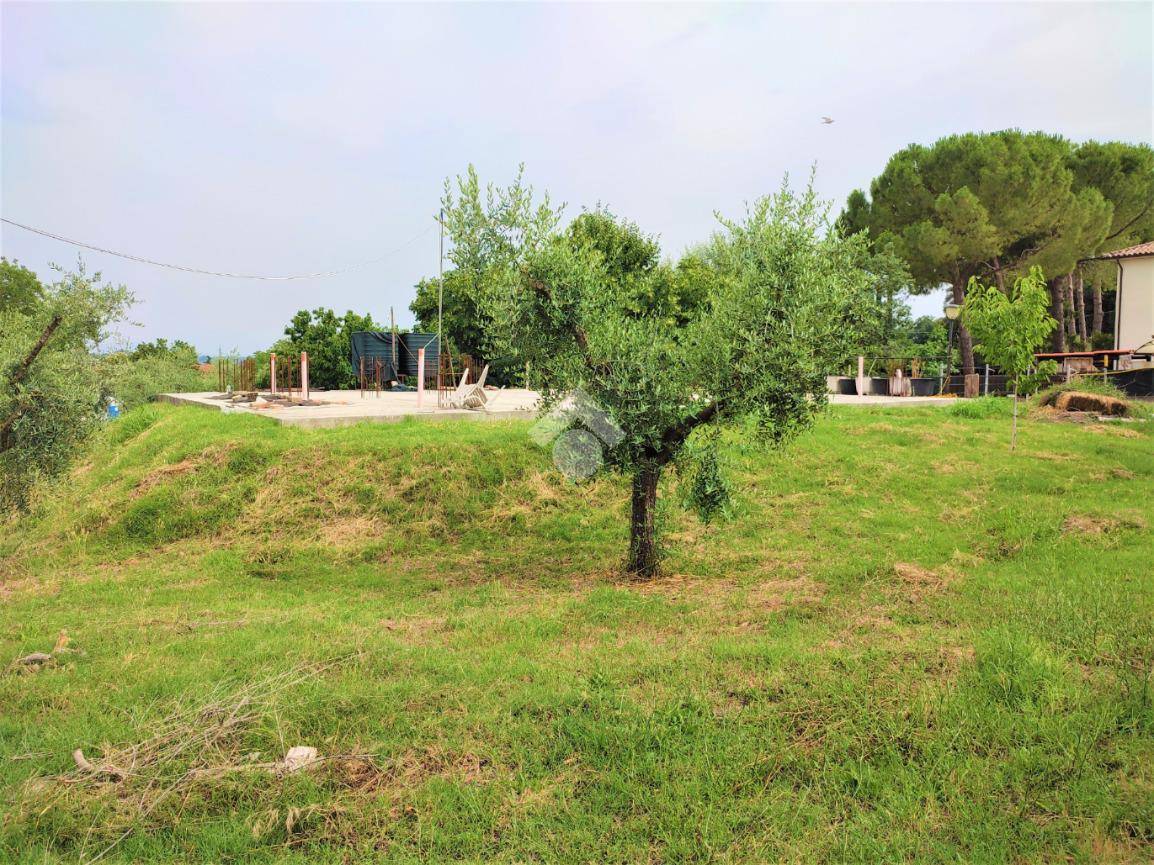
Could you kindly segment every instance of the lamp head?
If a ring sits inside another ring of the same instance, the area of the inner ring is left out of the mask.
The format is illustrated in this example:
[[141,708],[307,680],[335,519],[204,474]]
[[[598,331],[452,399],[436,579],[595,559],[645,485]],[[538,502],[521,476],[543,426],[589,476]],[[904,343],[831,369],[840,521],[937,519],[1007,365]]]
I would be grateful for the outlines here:
[[957,320],[960,316],[962,308],[961,304],[949,302],[943,306],[943,311],[946,318],[951,321]]

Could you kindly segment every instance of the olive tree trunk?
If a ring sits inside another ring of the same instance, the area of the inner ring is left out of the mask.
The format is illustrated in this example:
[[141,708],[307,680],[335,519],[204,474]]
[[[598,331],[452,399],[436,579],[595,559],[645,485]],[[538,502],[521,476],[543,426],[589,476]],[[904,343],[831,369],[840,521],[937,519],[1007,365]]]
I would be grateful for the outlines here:
[[663,466],[660,462],[644,462],[636,467],[632,480],[631,513],[631,531],[627,572],[634,576],[647,579],[657,575],[659,559],[656,535],[656,502],[658,485]]

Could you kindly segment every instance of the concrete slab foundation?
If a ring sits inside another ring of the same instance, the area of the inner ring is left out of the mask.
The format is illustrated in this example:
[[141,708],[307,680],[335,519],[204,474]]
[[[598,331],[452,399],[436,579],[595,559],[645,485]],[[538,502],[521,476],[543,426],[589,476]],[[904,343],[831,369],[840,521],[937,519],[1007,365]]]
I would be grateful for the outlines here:
[[311,391],[311,401],[320,404],[305,406],[282,406],[272,402],[263,408],[251,403],[233,404],[217,392],[161,394],[161,400],[178,405],[194,405],[226,411],[266,417],[286,425],[307,428],[330,428],[365,422],[383,423],[398,422],[407,417],[433,421],[458,419],[479,420],[532,419],[536,417],[537,392],[523,389],[504,389],[489,392],[489,408],[485,410],[441,409],[436,408],[437,394],[435,390],[424,392],[424,405],[418,409],[416,392],[366,392],[363,397],[360,391]]

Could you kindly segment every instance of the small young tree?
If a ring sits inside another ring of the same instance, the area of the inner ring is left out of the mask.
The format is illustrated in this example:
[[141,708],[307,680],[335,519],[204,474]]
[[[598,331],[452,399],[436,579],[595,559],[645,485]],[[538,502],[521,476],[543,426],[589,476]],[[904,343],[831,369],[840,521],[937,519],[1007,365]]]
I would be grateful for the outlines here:
[[[797,197],[784,186],[781,192],[755,202],[742,220],[721,220],[722,230],[693,254],[690,265],[674,269],[657,263],[658,247],[635,227],[599,213],[594,226],[588,217],[529,256],[518,282],[494,301],[495,319],[542,380],[547,409],[578,388],[611,417],[622,433],[604,444],[605,465],[631,478],[631,531],[627,571],[638,577],[651,577],[659,569],[654,507],[663,470],[678,457],[695,431],[746,422],[752,435],[777,443],[806,426],[825,403],[825,373],[846,353],[873,298],[868,276],[857,266],[864,256],[864,237],[846,238],[829,228],[826,209],[811,190]],[[725,487],[714,477],[705,487],[712,494]],[[702,463],[715,474],[716,462],[707,458]]]
[[1013,412],[1011,450],[1015,450],[1019,396],[1037,389],[1038,382],[1055,367],[1052,361],[1044,365],[1035,365],[1034,354],[1045,342],[1056,322],[1048,312],[1050,300],[1041,268],[1033,267],[1025,277],[1019,278],[1007,293],[994,286],[985,286],[971,278],[962,312],[962,319],[974,337],[976,350],[988,361],[1005,372],[1013,388]]

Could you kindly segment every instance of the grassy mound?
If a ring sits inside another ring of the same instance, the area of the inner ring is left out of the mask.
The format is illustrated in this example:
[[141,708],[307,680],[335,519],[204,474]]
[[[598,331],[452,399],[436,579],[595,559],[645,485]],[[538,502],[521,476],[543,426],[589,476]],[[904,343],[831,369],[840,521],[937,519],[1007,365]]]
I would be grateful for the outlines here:
[[[937,408],[837,410],[786,452],[751,452],[736,437],[723,455],[739,500],[732,519],[702,527],[665,490],[663,518],[671,549],[666,578],[638,585],[616,575],[626,542],[625,487],[615,479],[574,487],[558,475],[522,424],[398,424],[308,432],[192,408],[148,407],[113,424],[68,480],[0,536],[0,658],[51,650],[63,629],[70,639],[43,666],[8,668],[0,683],[0,860],[138,862],[550,861],[555,862],[1142,861],[1154,840],[1154,500],[1154,437],[1147,424],[1062,426],[1025,421],[1014,456],[1004,415],[955,417]],[[278,766],[292,745],[316,746],[323,760],[297,773]],[[79,747],[95,770],[79,769],[70,754]]]
[[1061,411],[1085,411],[1100,414],[1145,419],[1154,416],[1150,406],[1131,398],[1105,377],[1094,375],[1077,376],[1067,382],[1056,384],[1039,392],[1033,401],[1037,406],[1057,409]]

